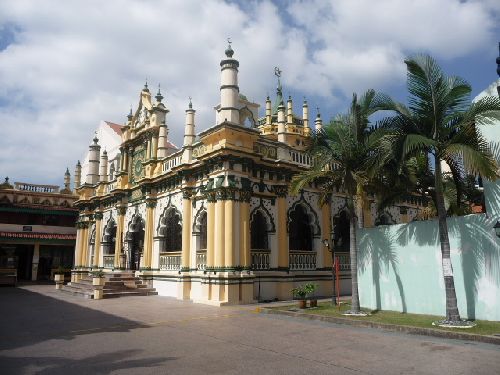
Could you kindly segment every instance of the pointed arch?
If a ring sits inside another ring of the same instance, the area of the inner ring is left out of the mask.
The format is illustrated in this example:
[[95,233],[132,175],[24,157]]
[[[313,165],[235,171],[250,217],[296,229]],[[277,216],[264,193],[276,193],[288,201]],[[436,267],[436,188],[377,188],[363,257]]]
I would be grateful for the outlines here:
[[256,121],[251,110],[246,106],[239,110],[239,113],[240,125],[247,127],[253,128],[256,127]]
[[316,213],[307,201],[306,201],[302,195],[300,200],[296,201],[288,211],[288,223],[287,227],[289,235],[289,250],[301,250],[310,251],[314,250],[313,238],[321,235],[321,231],[319,221]]
[[172,205],[168,205],[164,210],[160,217],[157,229],[157,236],[160,240],[160,252],[165,252],[182,251],[182,215],[176,207]]
[[109,255],[114,253],[115,244],[116,238],[116,224],[113,218],[111,217],[110,217],[105,226],[103,232],[102,240],[101,241],[103,248],[103,252],[105,255]]
[[290,233],[291,214],[296,210],[298,206],[301,206],[305,211],[308,217],[308,223],[311,227],[313,236],[317,237],[321,236],[321,228],[318,216],[313,208],[305,199],[302,194],[300,199],[293,204],[288,211],[287,216],[288,219],[287,224],[287,229]]
[[202,205],[196,214],[194,220],[192,230],[193,235],[198,237],[197,246],[197,250],[207,250],[207,211],[202,202]]

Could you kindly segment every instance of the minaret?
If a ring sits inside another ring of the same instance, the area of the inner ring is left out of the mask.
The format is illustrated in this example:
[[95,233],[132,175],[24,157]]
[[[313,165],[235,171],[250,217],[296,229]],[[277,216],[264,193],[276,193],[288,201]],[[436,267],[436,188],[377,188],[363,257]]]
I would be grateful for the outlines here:
[[69,168],[67,168],[64,177],[64,190],[66,191],[70,191],[70,175]]
[[303,107],[303,126],[305,127],[309,127],[308,109],[308,104],[306,100],[304,98]]
[[269,96],[267,96],[266,103],[265,112],[266,110],[266,123],[267,125],[271,125],[272,118],[271,105],[271,101]]
[[322,120],[320,116],[319,109],[318,107],[318,111],[317,116],[315,120],[315,130],[318,131],[322,129]]
[[93,139],[93,143],[89,147],[89,163],[88,170],[85,183],[92,185],[96,184],[99,180],[99,166],[100,146],[98,142],[97,134]]
[[184,142],[184,146],[192,146],[194,142],[195,138],[195,112],[196,112],[192,107],[191,97],[190,99],[189,97],[189,106],[187,110],[185,111],[186,113],[185,123]]
[[218,115],[218,124],[227,121],[234,124],[239,124],[239,111],[237,107],[239,100],[238,72],[239,62],[232,58],[234,52],[231,47],[231,43],[228,39],[229,44],[225,52],[226,58],[220,62],[221,70],[221,79],[220,94],[221,98],[220,107]]
[[107,152],[108,151],[104,150],[101,156],[100,165],[100,182],[108,182],[108,159]]
[[81,165],[79,159],[78,161],[75,168],[75,181],[74,188],[75,190],[80,187],[81,183]]
[[167,156],[168,147],[167,149],[168,141],[168,128],[165,123],[165,122],[160,123],[159,132],[158,144],[157,157],[159,158],[163,158]]
[[278,114],[277,118],[278,122],[278,141],[281,142],[285,142],[286,140],[285,131],[286,133],[285,118],[285,107],[283,101],[281,101],[277,109],[278,110]]

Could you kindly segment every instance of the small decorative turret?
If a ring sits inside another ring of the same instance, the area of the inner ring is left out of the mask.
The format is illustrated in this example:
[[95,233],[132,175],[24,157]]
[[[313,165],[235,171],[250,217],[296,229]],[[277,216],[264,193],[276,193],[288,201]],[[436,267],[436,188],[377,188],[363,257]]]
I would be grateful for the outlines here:
[[81,184],[81,165],[79,159],[75,167],[75,179],[74,188],[75,190],[79,188]]
[[160,88],[160,84],[158,84],[158,91],[155,97],[156,101],[158,102],[156,103],[161,103],[162,99],[164,98],[161,93]]
[[195,138],[195,112],[197,112],[193,109],[192,104],[191,97],[189,97],[189,104],[188,109],[184,112],[186,112],[185,124],[184,141],[184,146],[192,146],[194,142]]
[[141,90],[145,92],[149,92],[148,83],[146,78],[144,88]]
[[67,168],[65,173],[64,176],[64,191],[70,192],[70,183],[71,183],[70,179],[70,175],[69,168]]
[[293,108],[292,99],[290,95],[287,101],[287,122],[288,124],[292,124],[293,122]]
[[322,129],[322,120],[320,115],[319,108],[316,110],[318,111],[317,116],[315,120],[315,130],[318,131]]
[[306,99],[304,97],[303,108],[303,125],[305,128],[309,127],[308,109],[308,104]]
[[131,104],[129,114],[127,116],[128,123],[131,123],[133,118],[133,111],[132,106]]
[[281,101],[277,109],[278,133],[278,141],[281,142],[285,142],[286,140],[285,131],[286,133],[285,114],[285,107],[283,101]]
[[101,156],[100,163],[100,182],[107,182],[108,180],[108,159],[107,152],[108,151],[104,150]]
[[89,147],[90,152],[89,153],[89,165],[85,183],[92,185],[97,184],[99,180],[99,168],[100,146],[98,143],[99,139],[98,139],[96,134],[93,140],[93,142]]
[[115,172],[115,163],[113,162],[112,161],[110,166],[109,173],[109,179],[110,181],[114,180]]
[[272,112],[271,101],[269,96],[268,94],[266,101],[266,105],[265,109],[266,111],[266,123],[267,125],[271,125],[272,117]]
[[239,124],[239,111],[238,107],[239,99],[238,72],[239,62],[233,58],[234,51],[231,47],[231,42],[228,38],[228,46],[225,52],[226,58],[220,62],[221,69],[220,104],[217,115],[217,125],[225,121],[235,124]]
[[165,123],[166,122],[162,122],[159,127],[158,146],[157,153],[157,157],[159,158],[163,158],[167,156],[168,148],[167,149],[168,141],[168,128]]
[[1,184],[0,185],[0,189],[13,189],[13,185],[9,183],[9,177],[5,177],[5,181]]

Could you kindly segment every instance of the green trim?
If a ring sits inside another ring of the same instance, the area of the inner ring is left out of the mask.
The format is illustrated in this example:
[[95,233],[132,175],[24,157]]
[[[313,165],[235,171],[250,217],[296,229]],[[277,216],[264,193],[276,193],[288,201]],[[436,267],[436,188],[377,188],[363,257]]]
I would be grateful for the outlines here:
[[49,239],[26,238],[18,238],[4,237],[0,237],[0,243],[9,243],[13,242],[18,243],[48,243],[56,245],[75,245],[77,239],[73,240]]
[[49,214],[53,215],[70,216],[75,216],[75,219],[78,215],[78,210],[72,211],[67,211],[47,210],[35,208],[19,207],[0,207],[0,212],[13,212],[28,213]]

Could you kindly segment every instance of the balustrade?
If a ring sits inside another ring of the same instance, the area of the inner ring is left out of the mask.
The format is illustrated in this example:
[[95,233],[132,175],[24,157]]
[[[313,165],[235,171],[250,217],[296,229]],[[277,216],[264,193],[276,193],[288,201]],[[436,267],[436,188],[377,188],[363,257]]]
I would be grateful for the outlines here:
[[253,270],[266,270],[270,268],[270,250],[262,250],[258,249],[260,250],[251,250],[251,266]]
[[176,155],[172,156],[163,162],[162,170],[163,172],[167,172],[171,170],[175,167],[181,164],[182,156],[182,154],[178,154],[180,155]]
[[114,267],[114,255],[104,255],[103,258],[103,267],[109,269],[115,268]]
[[316,252],[310,251],[300,251],[294,250],[296,251],[290,251],[289,256],[289,270],[312,270],[316,269]]
[[160,253],[160,264],[159,266],[160,270],[180,270],[181,264],[181,252],[170,252],[166,253]]
[[335,255],[339,260],[339,270],[342,271],[350,271],[351,267],[350,266],[350,255],[348,252],[342,253],[336,252]]
[[197,269],[200,270],[205,270],[206,268],[206,250],[201,250],[196,252],[196,261]]

